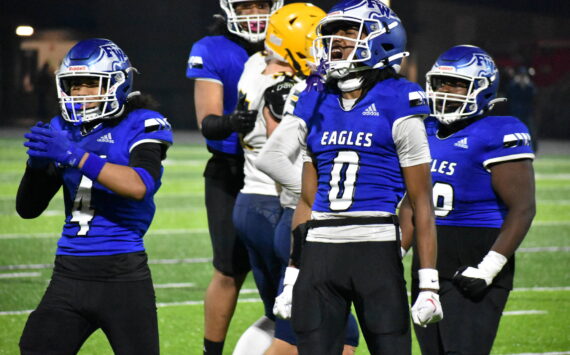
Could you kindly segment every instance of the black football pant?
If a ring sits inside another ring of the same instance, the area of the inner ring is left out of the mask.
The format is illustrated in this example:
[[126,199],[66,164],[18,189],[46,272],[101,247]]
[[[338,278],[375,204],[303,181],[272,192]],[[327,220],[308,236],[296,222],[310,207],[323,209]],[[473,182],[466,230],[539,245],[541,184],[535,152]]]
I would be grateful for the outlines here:
[[159,340],[154,290],[151,279],[136,281],[107,282],[78,280],[54,275],[37,309],[30,314],[20,340],[21,355],[63,355],[76,354],[87,338],[100,327],[108,339],[116,355],[152,355],[159,354]]
[[411,339],[409,311],[399,244],[395,241],[384,242],[326,243],[307,242],[303,248],[300,272],[293,291],[292,324],[298,338],[299,355],[340,355],[342,352],[348,315],[353,303],[368,349],[372,355],[411,355]]
[[[462,295],[450,280],[440,279],[440,300],[444,314],[443,320],[434,324],[430,324],[425,328],[414,325],[414,329],[423,355],[485,355],[490,354],[494,340],[496,336],[501,316],[508,298],[509,290],[493,286],[488,288],[484,297],[478,301],[474,301]],[[416,300],[419,292],[418,287],[418,279],[413,279],[412,284],[412,304]]]
[[[240,190],[243,186],[243,168],[240,169],[241,174],[236,173],[232,173],[233,169],[227,168],[224,174],[213,177],[206,175],[205,180],[205,202],[207,214],[209,232],[212,244],[213,252],[213,264],[216,269],[223,274],[229,276],[237,276],[246,274],[250,269],[249,259],[247,249],[241,240],[237,237],[237,233],[233,224],[233,212],[236,198]],[[220,165],[227,165],[223,159],[213,156],[208,163],[207,171],[209,170],[221,169]]]

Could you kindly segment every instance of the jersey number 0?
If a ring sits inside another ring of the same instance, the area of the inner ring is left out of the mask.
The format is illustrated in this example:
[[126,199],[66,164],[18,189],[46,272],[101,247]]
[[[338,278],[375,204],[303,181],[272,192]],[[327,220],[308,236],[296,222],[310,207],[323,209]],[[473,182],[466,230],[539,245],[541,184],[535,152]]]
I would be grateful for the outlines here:
[[333,161],[333,166],[331,174],[329,197],[330,205],[330,210],[335,211],[345,211],[352,205],[359,166],[359,155],[354,151],[340,151]]

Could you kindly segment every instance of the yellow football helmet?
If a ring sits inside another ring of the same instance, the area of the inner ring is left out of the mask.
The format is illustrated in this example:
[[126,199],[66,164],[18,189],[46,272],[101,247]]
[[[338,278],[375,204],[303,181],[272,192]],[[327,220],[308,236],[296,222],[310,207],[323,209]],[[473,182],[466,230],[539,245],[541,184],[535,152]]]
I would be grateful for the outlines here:
[[265,41],[265,47],[272,55],[283,61],[288,62],[297,73],[301,73],[308,77],[311,70],[310,65],[314,64],[315,60],[311,50],[313,41],[316,37],[316,33],[315,29],[319,22],[326,14],[322,9],[310,3],[293,3],[284,6],[270,16]]

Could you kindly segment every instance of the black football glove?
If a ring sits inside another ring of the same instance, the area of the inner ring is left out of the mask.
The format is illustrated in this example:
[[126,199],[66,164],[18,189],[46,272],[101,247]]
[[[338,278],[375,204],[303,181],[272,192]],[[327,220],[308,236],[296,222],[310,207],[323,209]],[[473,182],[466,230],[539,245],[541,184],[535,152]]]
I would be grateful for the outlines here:
[[459,289],[462,294],[471,299],[476,300],[481,299],[484,294],[487,287],[487,283],[483,278],[473,277],[462,275],[470,267],[466,266],[463,266],[458,269],[453,277],[453,282],[455,286]]
[[257,118],[258,112],[257,110],[248,110],[246,111],[238,110],[233,113],[229,115],[224,116],[228,121],[231,128],[234,131],[245,135],[253,130]]
[[509,260],[498,252],[490,251],[479,264],[477,267],[461,266],[456,272],[453,278],[453,282],[456,286],[465,296],[474,300],[480,300],[484,295],[487,287],[490,286],[496,276],[507,262]]

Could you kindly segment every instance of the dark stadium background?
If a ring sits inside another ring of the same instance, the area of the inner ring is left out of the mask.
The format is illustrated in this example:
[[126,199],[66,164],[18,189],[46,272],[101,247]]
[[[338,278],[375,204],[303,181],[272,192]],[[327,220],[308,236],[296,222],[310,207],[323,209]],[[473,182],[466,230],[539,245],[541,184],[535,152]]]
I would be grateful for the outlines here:
[[[191,81],[185,78],[186,62],[192,43],[207,34],[207,27],[212,21],[212,14],[220,13],[218,0],[137,0],[92,0],[88,1],[54,0],[0,0],[0,127],[27,127],[40,118],[47,119],[57,111],[52,74],[59,64],[61,57],[74,41],[91,37],[104,37],[115,41],[129,56],[133,65],[143,74],[135,78],[135,89],[152,94],[161,104],[160,111],[168,117],[176,129],[196,129],[192,101],[193,95]],[[392,0],[392,7],[402,19],[408,33],[408,47],[412,54],[405,74],[424,85],[424,75],[440,52],[455,44],[471,43],[481,46],[492,55],[500,66],[504,87],[508,81],[509,70],[515,70],[521,66],[534,69],[533,81],[537,88],[533,120],[538,129],[535,134],[541,138],[570,140],[570,111],[565,108],[570,95],[570,1],[563,0]],[[34,26],[35,32],[32,37],[18,37],[14,31],[18,25]],[[336,2],[331,0],[314,0],[315,4],[327,10]],[[508,104],[499,108],[499,113],[508,114]]]

